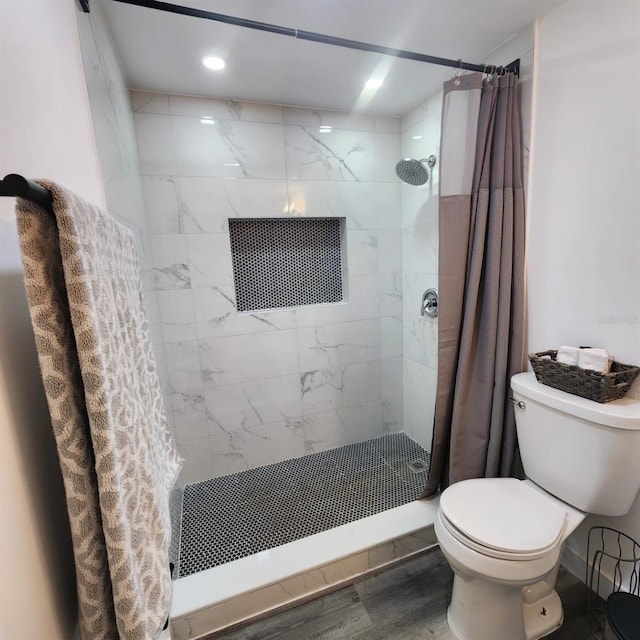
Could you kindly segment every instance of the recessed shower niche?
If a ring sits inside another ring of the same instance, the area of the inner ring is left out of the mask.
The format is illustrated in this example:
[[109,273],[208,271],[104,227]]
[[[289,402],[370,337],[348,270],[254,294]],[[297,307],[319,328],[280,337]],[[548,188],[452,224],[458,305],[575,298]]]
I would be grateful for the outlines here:
[[230,240],[237,310],[241,312],[258,311],[318,304],[337,303],[347,300],[346,257],[346,219],[342,217],[329,218],[263,218],[229,219]]

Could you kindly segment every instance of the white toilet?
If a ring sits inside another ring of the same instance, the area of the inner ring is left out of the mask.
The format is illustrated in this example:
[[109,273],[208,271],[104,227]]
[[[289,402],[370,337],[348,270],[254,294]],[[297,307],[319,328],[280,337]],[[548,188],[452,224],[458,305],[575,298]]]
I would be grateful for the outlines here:
[[589,513],[610,516],[624,515],[630,510],[640,486],[640,401],[626,398],[605,404],[600,404],[539,384],[532,373],[523,373],[512,377],[511,386],[515,402],[516,422],[520,451],[527,480],[522,481],[511,478],[468,480],[454,484],[442,492],[435,530],[441,549],[455,573],[451,603],[447,615],[450,630],[457,640],[533,640],[548,635],[562,624],[563,614],[560,600],[554,589],[564,541]]

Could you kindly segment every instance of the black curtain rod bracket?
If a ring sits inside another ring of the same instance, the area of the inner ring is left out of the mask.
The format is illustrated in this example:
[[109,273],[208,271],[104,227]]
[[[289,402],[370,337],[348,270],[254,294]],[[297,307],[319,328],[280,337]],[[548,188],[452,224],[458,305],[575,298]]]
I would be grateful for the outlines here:
[[4,196],[21,197],[37,204],[51,214],[53,214],[52,198],[50,192],[43,187],[17,174],[8,174],[0,182],[0,196]]
[[168,3],[157,0],[113,0],[121,3],[214,21],[288,36],[299,39],[402,58],[463,70],[481,72],[490,74],[507,72],[519,74],[520,59],[516,60],[503,67],[495,65],[485,65],[470,63],[398,49],[390,48],[363,42],[307,31],[246,19]]

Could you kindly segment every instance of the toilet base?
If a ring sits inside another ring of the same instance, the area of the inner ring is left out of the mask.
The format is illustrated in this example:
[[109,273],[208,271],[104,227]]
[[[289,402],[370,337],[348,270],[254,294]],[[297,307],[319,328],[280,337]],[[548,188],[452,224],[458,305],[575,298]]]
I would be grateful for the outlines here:
[[538,640],[552,633],[562,625],[564,618],[562,604],[557,592],[554,590],[550,593],[536,602],[529,604],[523,603],[523,608],[526,636],[527,640]]
[[501,638],[512,640],[539,640],[559,628],[563,621],[563,612],[560,598],[554,590],[535,602],[528,604],[523,603],[523,592],[521,587],[495,583],[480,579],[455,574],[452,595],[452,600],[447,612],[447,619],[451,633],[458,640],[494,640]]

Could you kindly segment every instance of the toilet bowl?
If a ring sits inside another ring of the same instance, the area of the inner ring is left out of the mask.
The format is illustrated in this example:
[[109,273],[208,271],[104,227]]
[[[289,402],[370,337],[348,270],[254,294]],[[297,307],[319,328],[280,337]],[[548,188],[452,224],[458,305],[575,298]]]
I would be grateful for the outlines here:
[[516,407],[516,425],[521,456],[527,480],[511,478],[473,479],[454,483],[442,493],[435,525],[435,532],[442,551],[454,571],[453,591],[446,618],[455,640],[536,640],[550,634],[563,623],[562,603],[554,589],[564,542],[589,513],[612,516],[625,515],[631,507],[640,487],[640,476],[635,462],[640,456],[640,400],[624,399],[602,405],[538,384],[532,373],[513,376],[511,384]]
[[562,606],[554,587],[564,541],[586,515],[542,491],[531,482],[510,478],[469,480],[457,483],[443,493],[435,524],[435,530],[442,551],[455,572],[454,589],[447,617],[451,633],[459,640],[487,640],[501,638],[512,640],[532,640],[543,637],[559,627],[563,620]]

